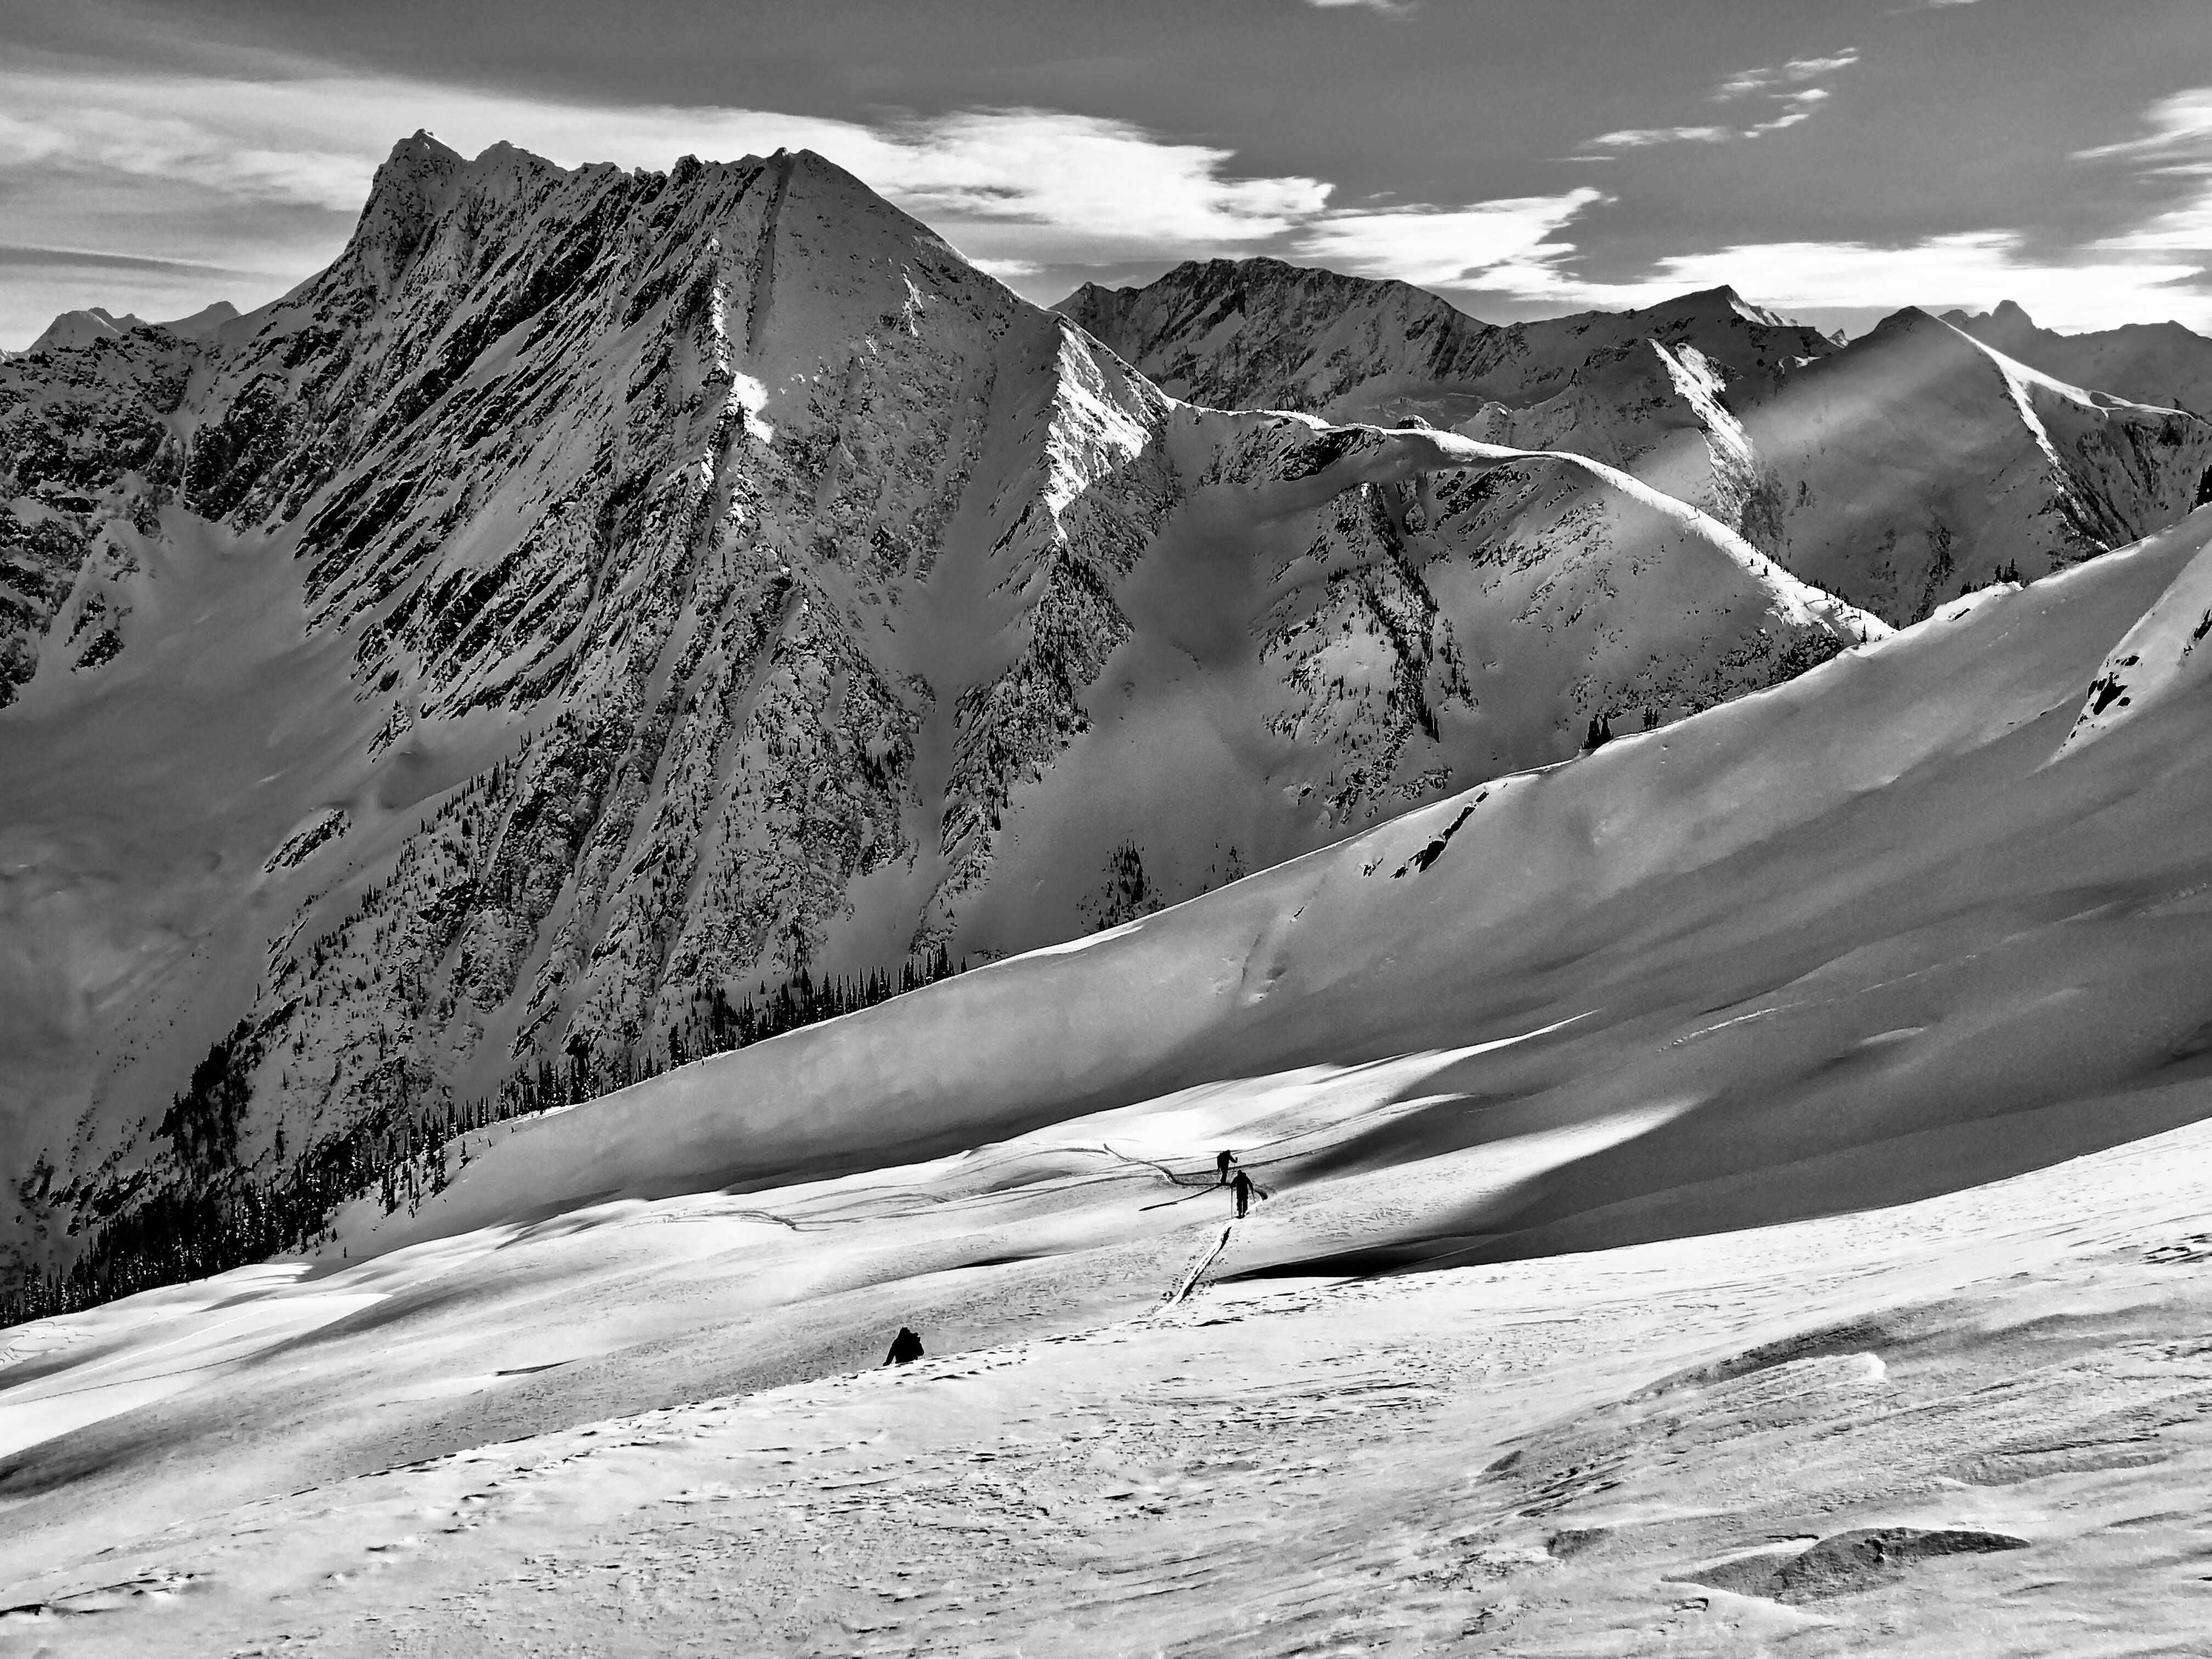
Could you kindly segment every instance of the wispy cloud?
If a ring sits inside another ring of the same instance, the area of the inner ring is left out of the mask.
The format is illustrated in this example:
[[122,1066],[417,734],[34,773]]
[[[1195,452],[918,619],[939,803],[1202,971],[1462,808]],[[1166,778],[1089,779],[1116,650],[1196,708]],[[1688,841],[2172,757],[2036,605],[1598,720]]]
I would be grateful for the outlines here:
[[2193,173],[2212,161],[2212,88],[2194,88],[2178,92],[2153,104],[2144,113],[2143,123],[2149,131],[2136,138],[2078,151],[2075,160],[2091,160],[2116,157],[2142,158],[2154,163],[2172,163]]
[[[1593,187],[1462,204],[1333,207],[1328,182],[1297,175],[1244,175],[1228,148],[1183,141],[1126,121],[1042,108],[988,108],[869,123],[725,107],[615,106],[340,73],[324,65],[257,62],[228,76],[0,69],[0,183],[15,242],[0,247],[0,340],[20,344],[57,311],[95,303],[154,316],[180,314],[221,296],[247,305],[268,297],[332,257],[393,139],[422,125],[469,154],[505,138],[566,164],[597,160],[664,167],[685,152],[722,160],[787,146],[819,149],[943,232],[986,269],[1013,283],[1066,281],[1069,267],[1123,267],[1218,252],[1278,250],[1353,272],[1512,299],[1539,309],[1632,306],[1723,282],[1785,310],[1988,306],[2013,297],[2053,326],[2074,329],[2162,316],[2211,327],[2212,87],[2179,92],[2147,108],[2139,136],[2081,152],[2078,162],[2165,181],[2160,208],[2091,243],[2051,248],[2007,226],[1969,228],[1890,246],[1877,237],[1689,246],[1613,280],[1593,277],[1588,216],[1614,198]],[[1853,51],[1741,70],[1718,80],[1710,100],[1733,119],[1605,134],[1602,153],[1623,155],[1649,143],[1717,143],[1803,122],[1828,99],[1823,80],[1857,61]]]
[[2118,248],[2094,249],[2074,259],[2038,256],[2017,231],[1989,228],[1930,237],[1893,247],[1849,241],[1802,241],[1735,245],[1660,259],[1649,273],[1628,282],[1586,281],[1553,265],[1530,272],[1539,279],[1514,290],[1520,297],[1596,307],[1640,307],[1680,293],[1729,283],[1759,303],[1790,310],[1893,309],[1915,304],[1934,311],[1955,306],[1984,310],[2009,297],[2047,325],[2064,330],[2094,329],[2170,316],[2199,329],[2212,325],[2212,296],[2182,286],[2199,270],[2191,262],[2112,257]]
[[1500,296],[1549,308],[1633,308],[1693,290],[1730,284],[1757,301],[1788,311],[1860,311],[1960,307],[1985,310],[2012,298],[2050,327],[2081,331],[2171,317],[2200,331],[2212,329],[2212,91],[2200,88],[2163,100],[2145,114],[2146,136],[2084,153],[2082,160],[2120,159],[2202,186],[2130,229],[2073,247],[2039,248],[2020,229],[1982,227],[1887,245],[1866,240],[1743,242],[1662,257],[1634,276],[1610,281],[1583,275],[1584,258],[1568,233],[1580,215],[1613,198],[1595,190],[1485,203],[1456,210],[1419,207],[1332,213],[1304,234],[1299,253],[1358,273]]
[[1723,143],[1784,130],[1804,122],[1832,95],[1826,88],[1809,83],[1847,69],[1859,61],[1860,52],[1854,47],[1830,55],[1794,58],[1779,64],[1746,69],[1729,75],[1709,96],[1710,101],[1726,103],[1754,99],[1767,104],[1769,112],[1764,118],[1725,125],[1704,124],[1616,130],[1586,141],[1598,149],[1616,150],[1677,143]]
[[1557,196],[1497,199],[1454,210],[1425,207],[1334,212],[1307,229],[1296,246],[1297,253],[1353,274],[1387,276],[1435,286],[1509,288],[1544,280],[1540,274],[1575,252],[1571,244],[1557,241],[1555,233],[1589,205],[1609,198],[1587,186]]
[[197,279],[252,277],[264,274],[210,263],[78,249],[0,244],[0,269],[52,270],[113,270],[185,276]]
[[2192,257],[2200,279],[2212,276],[2204,267],[2212,266],[2212,87],[2184,89],[2153,104],[2144,114],[2145,134],[2139,138],[2081,151],[2075,160],[2121,164],[2150,178],[2175,181],[2180,199],[2127,230],[2100,240],[2092,246],[2099,253],[2181,255]]
[[1811,87],[1782,95],[1780,111],[1768,120],[1754,125],[1747,131],[1746,137],[1782,130],[1805,121],[1831,94],[1826,88]]
[[1779,65],[1740,70],[1725,80],[1712,95],[1717,100],[1727,100],[1763,92],[1774,92],[1808,82],[1850,67],[1859,61],[1860,54],[1856,48],[1848,48],[1834,55],[1791,59]]
[[1622,149],[1682,142],[1717,143],[1730,141],[1740,135],[1735,128],[1710,125],[1685,125],[1662,128],[1621,130],[1602,134],[1586,142],[1591,144],[1607,148]]
[[582,106],[402,82],[318,76],[276,82],[154,76],[123,83],[0,73],[0,167],[37,165],[153,178],[176,177],[241,196],[345,209],[358,207],[374,166],[398,135],[426,125],[465,151],[505,139],[567,164],[605,160],[663,167],[686,152],[724,160],[781,147],[812,147],[940,222],[1030,226],[1081,241],[1152,246],[1197,239],[1244,241],[1274,236],[1322,206],[1328,186],[1305,177],[1237,179],[1224,174],[1231,151],[1167,140],[1129,122],[1037,108],[975,109],[876,125],[736,108]]
[[[422,126],[469,154],[504,138],[567,165],[598,160],[663,168],[687,152],[717,160],[800,146],[821,151],[922,218],[989,266],[1008,272],[1264,241],[1293,230],[1325,210],[1330,186],[1304,176],[1236,177],[1229,149],[1176,141],[1129,122],[1040,108],[983,108],[872,124],[738,108],[581,105],[489,90],[342,74],[317,64],[276,74],[232,76],[0,69],[0,179],[15,224],[88,248],[128,254],[155,238],[164,255],[235,266],[241,244],[255,245],[253,262],[283,272],[272,292],[329,259],[365,196],[373,170],[398,137]],[[44,321],[46,290],[13,286],[0,304],[0,338],[33,334]],[[138,284],[133,303],[164,304]]]

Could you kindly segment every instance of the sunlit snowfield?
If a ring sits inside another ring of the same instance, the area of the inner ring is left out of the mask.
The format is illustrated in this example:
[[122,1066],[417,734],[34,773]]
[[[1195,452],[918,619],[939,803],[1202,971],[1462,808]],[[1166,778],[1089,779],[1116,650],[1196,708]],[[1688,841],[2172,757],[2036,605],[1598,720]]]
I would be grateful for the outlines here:
[[[1143,1237],[1159,1183],[1037,1145],[943,1169],[774,1195],[781,1226],[741,1200],[613,1205],[540,1228],[479,1234],[302,1285],[265,1271],[82,1317],[60,1367],[10,1394],[7,1431],[18,1441],[94,1390],[125,1412],[41,1471],[79,1483],[16,1547],[68,1564],[17,1582],[5,1640],[26,1651],[389,1652],[1274,1652],[1507,1648],[1520,1652],[2184,1652],[2200,1632],[2212,1352],[2206,1346],[2201,1127],[2011,1181],[1893,1210],[1585,1255],[1381,1279],[1231,1282],[1160,1306],[1156,1293],[1220,1236],[1219,1204]],[[1779,1578],[1814,1541],[1876,1528],[1969,1534],[1984,1550],[1885,1566],[1851,1549]],[[1285,1195],[1234,1236],[1218,1271],[1294,1239],[1317,1205]],[[860,1371],[902,1317],[948,1352],[902,1371]],[[85,1560],[127,1516],[132,1543]],[[994,1251],[1054,1255],[958,1267]]]
[[[907,1652],[2141,1653],[2202,1644],[2211,1240],[2211,702],[2191,632],[2212,603],[2204,511],[2160,538],[2021,591],[1990,590],[1782,687],[1551,769],[1486,786],[1080,946],[1036,953],[552,1116],[473,1137],[467,1170],[416,1217],[356,1205],[324,1252],[12,1331],[0,1395],[0,1644],[23,1652]],[[1273,1194],[1242,1224],[1211,1183],[1217,1148],[1234,1146]],[[921,1332],[928,1359],[878,1368],[901,1323]],[[2126,697],[2090,698],[2109,665]]]

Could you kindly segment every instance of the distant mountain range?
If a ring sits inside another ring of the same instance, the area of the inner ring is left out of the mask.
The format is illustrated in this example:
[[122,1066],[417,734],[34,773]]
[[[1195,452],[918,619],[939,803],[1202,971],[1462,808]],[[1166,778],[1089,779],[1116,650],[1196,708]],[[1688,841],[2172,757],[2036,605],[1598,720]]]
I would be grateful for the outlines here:
[[600,1091],[730,1042],[738,1009],[1068,942],[1323,847],[1393,816],[1783,681],[2001,580],[2029,581],[2167,526],[2212,495],[2202,339],[2045,336],[2014,312],[1941,319],[1910,310],[1846,345],[1716,289],[1644,311],[1492,328],[1418,289],[1257,260],[1184,265],[1151,285],[1030,306],[847,173],[806,151],[653,173],[558,167],[505,145],[469,161],[420,133],[394,149],[340,258],[276,305],[161,324],[71,312],[0,377],[0,1172],[20,1200],[0,1239],[21,1281],[98,1255],[112,1291],[211,1256],[148,1255],[147,1239],[226,1228],[280,1188],[302,1205],[480,1102]]
[[2112,330],[2069,336],[2039,328],[2020,306],[2007,301],[1990,313],[1945,313],[1942,319],[2021,363],[2077,386],[2094,387],[2136,403],[2184,410],[2212,417],[2212,342],[2173,322],[2124,325]]
[[[1474,321],[1423,290],[1259,260],[1187,263],[1142,289],[1081,289],[1059,307],[1174,394],[1218,404],[1302,410],[1336,420],[1398,422],[1416,417],[1477,438],[1531,448],[1570,450],[1621,468],[1706,511],[1795,574],[1901,626],[2004,571],[2039,576],[2152,532],[2206,497],[2212,474],[2212,343],[2173,325],[2071,340],[2032,330],[2015,307],[1979,321],[1905,310],[1849,344],[1793,325],[1721,288],[1632,313],[1590,313],[1500,328]],[[2122,385],[2081,373],[2111,366]]]
[[138,330],[157,330],[193,340],[207,337],[240,315],[235,307],[226,301],[216,301],[186,317],[163,323],[150,324],[131,313],[118,316],[100,307],[62,313],[21,352],[5,355],[21,356],[56,351],[83,349],[99,339],[119,339]]

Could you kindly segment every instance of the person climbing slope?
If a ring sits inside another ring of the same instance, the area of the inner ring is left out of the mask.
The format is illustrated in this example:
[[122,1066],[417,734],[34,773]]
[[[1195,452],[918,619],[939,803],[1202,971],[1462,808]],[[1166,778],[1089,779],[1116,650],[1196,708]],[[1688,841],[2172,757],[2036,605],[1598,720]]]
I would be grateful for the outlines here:
[[924,1357],[924,1350],[919,1335],[903,1324],[891,1344],[884,1363],[885,1366],[907,1364]]
[[1231,1150],[1223,1150],[1217,1155],[1218,1185],[1227,1185],[1230,1182],[1230,1171],[1236,1160],[1236,1154]]
[[1231,1184],[1231,1188],[1235,1200],[1237,1218],[1241,1219],[1246,1216],[1251,1202],[1255,1196],[1263,1198],[1267,1195],[1243,1169],[1239,1169]]

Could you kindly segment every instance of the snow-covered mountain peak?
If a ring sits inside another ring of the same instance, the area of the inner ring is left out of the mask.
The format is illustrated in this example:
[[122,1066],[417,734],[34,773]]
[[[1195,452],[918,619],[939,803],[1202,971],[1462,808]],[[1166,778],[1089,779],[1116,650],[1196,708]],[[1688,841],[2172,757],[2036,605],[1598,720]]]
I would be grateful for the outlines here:
[[1906,306],[1882,318],[1861,338],[1868,340],[1917,337],[1936,338],[1958,332],[1933,314],[1918,306]]
[[2069,335],[2039,327],[2019,305],[2005,301],[1990,313],[1947,313],[1942,319],[2014,358],[2071,384],[2114,394],[2138,404],[2184,410],[2212,417],[2212,341],[2172,320],[2131,325],[2102,331]]
[[82,349],[98,340],[119,338],[134,329],[147,326],[143,319],[129,313],[118,316],[100,306],[59,313],[27,349],[27,353]]
[[1686,325],[1732,319],[1770,330],[1798,329],[1801,325],[1775,312],[1747,301],[1732,285],[1723,284],[1709,289],[1694,291],[1656,304],[1642,314],[1652,318]]
[[1335,419],[1392,419],[1376,397],[1378,389],[1446,380],[1463,371],[1494,331],[1431,294],[1402,283],[1374,281],[1263,258],[1185,262],[1142,289],[1085,286],[1057,306],[1174,395],[1212,406],[1310,410]]
[[468,164],[458,152],[422,130],[398,143],[373,176],[369,195],[352,236],[339,261],[360,268],[380,289],[392,287],[422,240],[428,225],[448,202],[455,175]]
[[155,325],[183,338],[199,340],[210,338],[240,316],[238,308],[228,301],[217,301],[185,317]]

